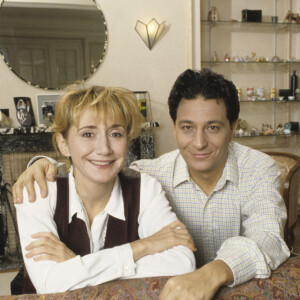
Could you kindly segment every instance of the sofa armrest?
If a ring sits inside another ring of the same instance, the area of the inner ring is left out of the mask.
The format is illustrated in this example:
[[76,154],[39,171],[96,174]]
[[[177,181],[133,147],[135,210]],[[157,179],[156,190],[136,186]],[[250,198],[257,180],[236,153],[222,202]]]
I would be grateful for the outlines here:
[[[123,280],[118,280],[91,287],[87,287],[63,293],[40,295],[25,295],[0,297],[0,299],[11,300],[22,300],[35,299],[44,300],[75,299],[86,299],[84,300],[97,299],[157,299],[160,292],[170,277],[154,277],[150,278],[133,279]],[[289,259],[273,272],[271,277],[267,279],[253,279],[245,283],[232,288],[225,286],[220,289],[213,299],[217,300],[242,299],[261,299],[262,295],[266,299],[299,299],[300,291],[299,281],[300,275],[300,255]]]

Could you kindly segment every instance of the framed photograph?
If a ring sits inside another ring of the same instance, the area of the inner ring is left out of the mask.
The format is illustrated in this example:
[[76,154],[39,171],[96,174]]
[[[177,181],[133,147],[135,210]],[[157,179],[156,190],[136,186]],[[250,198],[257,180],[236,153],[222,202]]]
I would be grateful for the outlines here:
[[56,95],[37,95],[37,99],[38,117],[38,124],[40,125],[44,125],[48,127],[50,127],[55,113],[55,106],[60,96],[59,94],[54,94]]
[[21,126],[28,127],[35,126],[35,122],[31,100],[29,97],[14,97],[14,101],[16,109],[16,113],[17,119]]

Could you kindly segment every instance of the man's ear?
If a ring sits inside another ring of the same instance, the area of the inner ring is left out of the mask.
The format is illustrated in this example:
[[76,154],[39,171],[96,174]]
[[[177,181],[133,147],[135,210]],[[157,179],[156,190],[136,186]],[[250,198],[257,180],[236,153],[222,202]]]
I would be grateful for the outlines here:
[[174,136],[176,139],[176,129],[175,131],[176,124],[176,120],[175,123],[172,119],[171,123],[172,121],[173,131]]
[[233,139],[236,128],[238,121],[239,120],[237,120],[233,122],[231,126],[231,141]]
[[63,156],[68,157],[70,157],[70,154],[67,142],[66,140],[61,133],[58,133],[56,136],[56,142],[60,151],[61,152]]

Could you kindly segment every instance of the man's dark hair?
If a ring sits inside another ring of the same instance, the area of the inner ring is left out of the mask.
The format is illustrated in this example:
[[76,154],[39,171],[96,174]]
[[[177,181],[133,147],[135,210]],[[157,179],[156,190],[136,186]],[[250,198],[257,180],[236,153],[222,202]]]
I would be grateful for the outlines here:
[[188,69],[180,75],[176,80],[172,88],[168,99],[169,111],[171,117],[174,123],[176,122],[178,105],[183,98],[188,99],[195,99],[200,96],[201,96],[208,100],[211,99],[222,99],[226,105],[227,117],[231,125],[238,119],[240,108],[237,90],[234,84],[230,81],[224,78],[224,76],[216,73],[208,69],[204,69],[200,71],[196,71]]

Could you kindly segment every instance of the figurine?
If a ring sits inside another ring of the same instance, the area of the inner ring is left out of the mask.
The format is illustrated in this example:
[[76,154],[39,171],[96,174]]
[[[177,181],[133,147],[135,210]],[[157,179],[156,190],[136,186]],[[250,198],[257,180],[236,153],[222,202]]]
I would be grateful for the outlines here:
[[283,134],[284,130],[283,126],[280,122],[280,125],[279,123],[276,129],[275,132],[276,135],[280,135]]
[[274,133],[273,128],[272,130],[272,125],[266,124],[262,124],[262,134],[265,135],[273,135]]
[[296,13],[294,13],[290,10],[289,9],[285,16],[284,20],[284,24],[285,22],[290,23],[293,21],[297,22],[295,23],[300,23],[300,15]]
[[218,58],[216,50],[215,52],[214,50],[211,60],[214,62],[218,61]]
[[224,61],[229,62],[230,61],[230,57],[229,54],[226,53],[224,57]]
[[219,20],[219,16],[215,6],[211,6],[211,10],[208,13],[208,20],[211,21],[217,21]]
[[251,54],[250,61],[255,62],[253,61],[257,61],[256,52],[251,52]]
[[237,130],[242,129],[244,131],[246,131],[248,126],[247,122],[245,122],[247,121],[239,118],[237,122],[236,130],[237,128]]
[[233,61],[235,62],[239,62],[240,60],[239,56],[237,55],[233,57]]
[[259,130],[256,128],[252,128],[251,132],[251,136],[259,136],[260,134],[259,135]]
[[280,60],[281,59],[277,56],[273,56],[272,58],[272,62],[279,62]]

